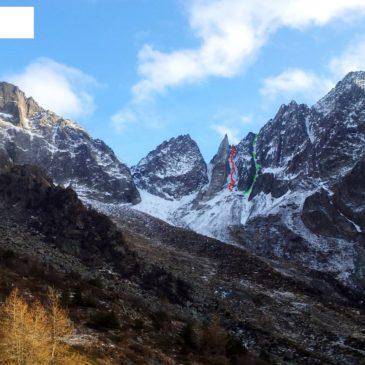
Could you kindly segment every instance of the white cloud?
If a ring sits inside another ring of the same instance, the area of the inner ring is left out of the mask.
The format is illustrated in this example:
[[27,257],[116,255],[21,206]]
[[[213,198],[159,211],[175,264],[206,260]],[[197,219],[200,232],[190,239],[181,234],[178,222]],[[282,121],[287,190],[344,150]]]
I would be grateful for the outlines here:
[[[180,49],[166,52],[157,49],[150,45],[146,45],[139,51],[138,66],[139,81],[132,87],[133,99],[129,104],[112,118],[114,126],[121,131],[129,124],[141,119],[146,119],[147,101],[153,99],[156,94],[162,94],[170,88],[190,83],[199,82],[209,77],[233,77],[243,72],[272,35],[280,28],[285,27],[301,29],[312,25],[322,26],[334,20],[348,21],[365,16],[365,0],[278,0],[272,1],[250,0],[188,0],[188,13],[190,28],[200,44],[195,48]],[[261,91],[264,95],[274,97],[279,94],[304,94],[309,98],[320,96],[332,86],[332,79],[298,69],[291,69],[266,80]],[[225,129],[234,140],[239,131],[223,119],[213,125],[215,130],[221,135]],[[251,122],[252,118],[236,119],[239,124]],[[159,121],[155,114],[150,119]]]
[[254,115],[251,114],[247,115],[241,116],[239,120],[240,120],[241,124],[245,125],[250,124],[253,122],[253,116]]
[[331,59],[326,66],[327,70],[325,75],[317,74],[313,72],[300,69],[288,69],[277,75],[266,78],[263,82],[263,86],[260,91],[263,96],[273,99],[278,96],[285,96],[286,99],[299,95],[313,101],[322,96],[328,91],[349,72],[354,71],[365,70],[365,38],[360,38],[349,45],[342,54]]
[[52,111],[62,116],[70,118],[75,118],[89,115],[94,112],[95,106],[92,94],[89,89],[97,84],[94,78],[77,69],[57,62],[51,59],[42,58],[36,60],[30,64],[22,72],[5,75],[3,79],[16,85],[21,89],[29,96],[33,97],[41,106]]
[[344,52],[340,56],[333,58],[330,62],[329,66],[330,70],[336,79],[338,80],[345,76],[348,72],[353,71],[365,70],[365,37],[350,44]]
[[152,129],[158,129],[163,128],[166,124],[162,117],[161,117],[149,106],[142,106],[136,107],[135,105],[131,104],[118,111],[118,112],[111,117],[112,124],[117,133],[122,133],[126,131],[128,127],[132,126],[137,127],[143,126]]
[[227,135],[230,143],[235,144],[235,145],[239,143],[240,139],[239,138],[239,130],[235,128],[231,128],[224,125],[214,124],[210,126],[212,127],[211,128],[217,132],[222,138],[226,135]]
[[301,69],[289,69],[277,75],[264,79],[263,86],[260,91],[263,96],[274,98],[278,95],[281,95],[293,97],[298,94],[306,96],[310,98],[314,98],[322,96],[326,92],[328,92],[333,85],[332,81],[323,77],[319,76],[314,73],[305,71]]
[[254,118],[252,114],[243,114],[239,111],[233,108],[221,108],[213,117],[213,123],[209,126],[223,138],[226,133],[231,143],[235,144],[239,143],[243,133],[244,128],[248,125],[252,123]]
[[137,122],[137,117],[135,113],[132,109],[125,108],[117,112],[117,113],[113,115],[111,119],[114,127],[117,132],[121,133],[125,131],[128,126],[128,125],[133,124]]
[[139,61],[138,72],[141,80],[133,87],[134,99],[138,101],[147,99],[158,93],[164,93],[166,89],[187,83],[197,82],[211,76],[224,77],[233,77],[242,71],[254,57],[259,49],[266,43],[271,34],[281,27],[301,28],[311,25],[324,25],[335,19],[348,20],[365,13],[365,0],[277,0],[273,1],[251,0],[190,0],[189,21],[194,34],[200,41],[200,46],[194,49],[183,49],[170,52],[163,52],[155,49],[149,45],[145,45],[139,53]]

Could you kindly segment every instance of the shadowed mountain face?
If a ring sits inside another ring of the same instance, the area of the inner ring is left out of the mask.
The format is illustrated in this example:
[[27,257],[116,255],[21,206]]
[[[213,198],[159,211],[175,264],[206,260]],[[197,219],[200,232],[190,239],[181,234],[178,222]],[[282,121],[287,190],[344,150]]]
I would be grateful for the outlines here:
[[218,192],[222,190],[227,185],[227,181],[229,172],[228,160],[230,152],[230,148],[228,139],[227,134],[223,139],[218,149],[217,153],[210,162],[209,169],[210,174],[209,179],[209,183],[205,191],[205,195],[208,199],[214,196]]
[[[280,260],[288,260],[298,267],[319,270],[330,274],[342,283],[362,292],[365,288],[364,263],[364,223],[362,219],[364,183],[360,177],[365,156],[365,92],[364,88],[365,72],[354,72],[349,74],[327,95],[312,107],[294,102],[282,106],[274,118],[268,121],[256,135],[251,133],[236,146],[237,152],[235,159],[237,185],[232,193],[228,192],[229,160],[229,140],[224,138],[216,155],[208,167],[208,182],[192,199],[176,201],[161,217],[169,222],[224,241],[244,246],[256,254]],[[159,217],[159,210],[148,209],[142,204],[140,209]],[[149,168],[149,177],[153,176],[155,170],[152,163]],[[159,207],[164,204],[159,200]]]
[[71,186],[84,198],[116,203],[136,203],[140,201],[139,194],[134,184],[129,168],[118,160],[111,149],[101,141],[90,137],[83,129],[71,121],[59,117],[53,113],[42,108],[31,98],[27,98],[17,87],[6,83],[0,83],[0,150],[15,164],[32,164],[44,168],[54,179],[58,183]]
[[[20,166],[7,163],[0,167],[0,211],[9,211],[9,217],[13,216],[21,224],[27,226],[32,231],[36,231],[42,234],[45,241],[52,247],[57,247],[66,254],[79,258],[96,269],[103,266],[106,262],[113,265],[113,270],[126,276],[129,271],[137,270],[138,265],[137,261],[126,244],[123,236],[108,218],[92,210],[87,209],[78,198],[76,193],[70,188],[65,189],[59,186],[54,185],[52,179],[48,177],[38,167],[24,165]],[[62,265],[66,268],[70,264],[66,262]],[[22,244],[27,245],[27,241]],[[52,257],[48,257],[52,262]]]

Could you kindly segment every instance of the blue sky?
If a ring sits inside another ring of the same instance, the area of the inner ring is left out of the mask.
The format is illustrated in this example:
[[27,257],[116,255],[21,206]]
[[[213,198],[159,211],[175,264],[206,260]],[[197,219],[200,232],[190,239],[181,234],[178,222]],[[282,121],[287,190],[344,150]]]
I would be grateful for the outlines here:
[[132,165],[165,139],[188,132],[198,143],[204,156],[208,161],[213,156],[223,135],[227,132],[232,142],[236,143],[250,131],[257,132],[267,120],[274,116],[279,106],[292,100],[312,104],[327,91],[350,70],[365,69],[365,0],[279,0],[273,1],[249,0],[98,0],[14,0],[0,2],[1,6],[35,6],[36,18],[36,36],[34,40],[0,40],[0,76],[2,80],[16,83],[29,95],[33,96],[44,106],[81,124],[93,137],[102,139],[113,148],[119,158]]

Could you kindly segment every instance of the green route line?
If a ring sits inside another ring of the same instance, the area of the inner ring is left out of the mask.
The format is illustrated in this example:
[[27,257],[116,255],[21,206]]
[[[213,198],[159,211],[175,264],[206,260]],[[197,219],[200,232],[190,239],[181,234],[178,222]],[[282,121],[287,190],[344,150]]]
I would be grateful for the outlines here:
[[255,173],[252,184],[251,185],[244,193],[246,196],[249,196],[252,191],[254,185],[257,179],[259,171],[260,171],[261,167],[261,165],[257,163],[256,157],[256,148],[258,136],[258,134],[257,133],[252,143],[253,149],[253,151],[252,156],[254,161],[255,169]]

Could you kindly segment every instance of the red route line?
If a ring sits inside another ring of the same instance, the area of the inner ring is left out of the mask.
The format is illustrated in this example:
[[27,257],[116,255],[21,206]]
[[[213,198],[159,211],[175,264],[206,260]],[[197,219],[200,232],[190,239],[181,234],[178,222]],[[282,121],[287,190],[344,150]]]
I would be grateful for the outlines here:
[[237,150],[235,146],[233,145],[232,144],[230,151],[229,161],[230,169],[230,181],[228,185],[228,190],[231,191],[232,191],[236,183],[234,177],[236,170],[236,166],[234,160],[235,157],[237,153]]

